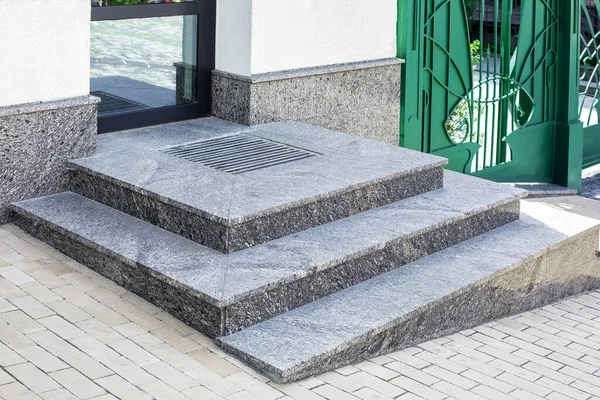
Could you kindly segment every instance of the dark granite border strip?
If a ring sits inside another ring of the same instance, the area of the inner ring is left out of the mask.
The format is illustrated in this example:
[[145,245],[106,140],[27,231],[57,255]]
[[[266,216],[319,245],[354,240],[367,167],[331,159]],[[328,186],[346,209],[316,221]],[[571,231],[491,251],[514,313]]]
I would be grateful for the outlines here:
[[443,187],[443,167],[436,166],[355,187],[345,192],[338,192],[328,197],[317,198],[313,201],[281,210],[247,221],[229,226],[209,219],[151,196],[129,188],[116,182],[78,169],[70,171],[70,190],[186,238],[226,254],[244,249],[330,222]]
[[424,232],[408,238],[404,237],[397,241],[386,244],[383,248],[326,269],[312,273],[302,278],[290,282],[286,282],[268,290],[253,294],[243,299],[239,299],[226,307],[225,335],[231,334],[290,310],[301,306],[419,259],[519,219],[520,201],[514,200],[511,202],[467,217],[452,221],[435,229]]
[[224,318],[223,309],[209,303],[187,290],[169,284],[166,277],[160,278],[154,276],[155,272],[144,266],[137,263],[133,265],[120,260],[102,251],[82,242],[73,234],[64,233],[42,220],[13,211],[11,215],[12,221],[24,231],[104,276],[130,291],[138,295],[199,331],[212,338],[218,336],[221,332]]

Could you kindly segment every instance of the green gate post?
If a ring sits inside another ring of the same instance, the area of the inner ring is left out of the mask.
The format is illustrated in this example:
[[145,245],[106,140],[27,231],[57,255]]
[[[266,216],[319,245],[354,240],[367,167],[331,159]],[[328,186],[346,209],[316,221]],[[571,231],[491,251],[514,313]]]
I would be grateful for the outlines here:
[[[420,109],[419,105],[423,101],[421,85],[421,76],[420,69],[422,53],[422,33],[421,15],[424,2],[415,0],[399,0],[398,5],[397,36],[397,57],[408,61],[402,66],[401,87],[401,111],[400,134],[400,146],[419,151],[423,151],[423,142]],[[411,101],[407,101],[407,93],[417,93],[417,102],[414,101],[415,97],[409,96]]]
[[[511,33],[512,25],[511,23],[513,11],[513,5],[512,1],[502,1],[502,14],[503,22],[501,26],[501,58],[502,62],[501,69],[503,75],[508,75],[511,68]],[[497,159],[499,163],[506,162],[507,152],[507,147],[504,141],[507,138],[509,113],[509,103],[510,83],[503,80],[500,84],[500,95],[506,99],[501,102],[498,130],[498,141],[496,146],[497,152]]]
[[583,124],[580,120],[578,107],[579,101],[579,66],[580,50],[579,46],[580,34],[580,1],[560,1],[559,22],[558,65],[557,100],[557,118],[554,148],[554,183],[581,191],[581,179],[583,159]]

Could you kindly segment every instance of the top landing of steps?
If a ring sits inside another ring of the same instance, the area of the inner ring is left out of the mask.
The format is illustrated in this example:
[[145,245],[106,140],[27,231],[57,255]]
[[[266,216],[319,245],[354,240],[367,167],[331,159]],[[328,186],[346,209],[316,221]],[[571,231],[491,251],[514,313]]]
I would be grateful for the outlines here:
[[72,191],[221,252],[230,253],[443,187],[444,159],[296,122],[280,122],[250,128],[213,118],[201,119],[99,136],[98,154],[92,157],[72,161]]

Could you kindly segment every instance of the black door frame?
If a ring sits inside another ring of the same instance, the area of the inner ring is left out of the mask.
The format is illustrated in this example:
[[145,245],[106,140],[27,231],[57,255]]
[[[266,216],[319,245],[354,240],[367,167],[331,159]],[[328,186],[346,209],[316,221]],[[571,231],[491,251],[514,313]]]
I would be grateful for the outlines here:
[[211,75],[215,65],[216,0],[199,0],[192,2],[173,3],[92,7],[91,21],[120,20],[125,19],[197,15],[197,27],[196,96],[197,102],[189,104],[170,106],[106,116],[98,117],[98,134],[172,122],[188,119],[204,117],[210,115],[211,109]]

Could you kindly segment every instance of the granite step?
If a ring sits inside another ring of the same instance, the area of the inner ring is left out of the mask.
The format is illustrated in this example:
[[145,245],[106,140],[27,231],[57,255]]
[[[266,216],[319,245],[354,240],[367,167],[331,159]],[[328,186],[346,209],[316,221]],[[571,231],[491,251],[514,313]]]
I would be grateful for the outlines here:
[[166,310],[211,337],[233,333],[448,247],[515,220],[519,218],[519,200],[524,194],[522,190],[451,172],[446,172],[444,188],[422,194],[230,254],[225,254],[189,240],[102,204],[70,192],[20,202],[13,205],[15,223],[26,231]]
[[[203,119],[195,121],[129,131],[100,137],[100,153],[94,156],[70,162],[72,179],[70,190],[223,253],[230,253],[442,187],[445,159],[329,130],[295,122],[281,122],[250,128],[214,119]],[[249,158],[258,158],[240,173],[232,173]],[[210,145],[210,149],[190,149],[195,145]],[[301,158],[285,158],[302,151]],[[253,169],[264,166],[269,161],[269,168]],[[187,159],[179,157],[184,153],[189,154]],[[201,160],[205,163],[191,162]]]
[[217,345],[278,382],[289,382],[395,350],[405,348],[495,319],[544,305],[564,297],[600,287],[600,257],[596,254],[598,250],[600,221],[537,203],[523,201],[523,212],[520,220],[494,230],[296,309],[234,334],[217,339]]

